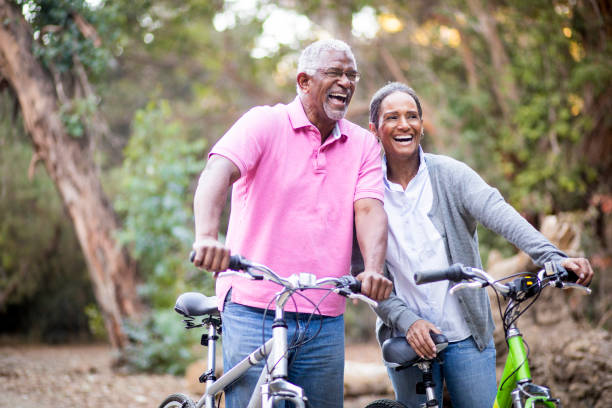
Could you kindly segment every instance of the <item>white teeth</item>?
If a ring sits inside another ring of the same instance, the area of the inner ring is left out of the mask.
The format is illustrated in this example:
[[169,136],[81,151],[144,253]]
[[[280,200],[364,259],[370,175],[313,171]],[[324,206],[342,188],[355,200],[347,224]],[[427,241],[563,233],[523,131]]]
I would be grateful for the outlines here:
[[413,137],[412,136],[409,136],[405,137],[395,137],[394,140],[400,142],[412,141],[413,139]]
[[347,96],[343,94],[333,93],[329,95],[331,96],[330,97],[338,98],[343,100],[343,101],[347,99]]

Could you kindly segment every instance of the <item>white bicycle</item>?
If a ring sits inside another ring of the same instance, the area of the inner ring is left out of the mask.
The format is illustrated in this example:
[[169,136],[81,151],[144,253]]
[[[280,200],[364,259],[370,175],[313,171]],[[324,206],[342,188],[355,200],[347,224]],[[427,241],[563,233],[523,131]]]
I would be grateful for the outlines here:
[[[212,408],[216,407],[223,391],[231,384],[245,374],[248,369],[265,359],[266,363],[262,371],[247,408],[272,408],[278,401],[289,401],[299,408],[307,407],[308,399],[302,388],[288,381],[288,341],[286,324],[275,324],[272,330],[272,337],[220,377],[215,378],[216,355],[216,341],[219,337],[221,325],[221,318],[217,305],[217,300],[215,296],[208,297],[200,293],[188,292],[178,296],[174,309],[185,318],[186,329],[202,327],[207,331],[202,335],[202,345],[208,347],[208,361],[207,370],[199,377],[199,381],[206,384],[206,390],[197,402],[190,399],[187,395],[178,393],[169,395],[158,408]],[[295,274],[285,278],[281,277],[269,268],[264,265],[250,261],[238,255],[231,255],[229,270],[218,275],[236,275],[255,280],[269,280],[281,286],[281,290],[274,295],[276,321],[285,322],[284,307],[294,292],[306,289],[326,289],[346,297],[358,299],[376,307],[377,303],[364,295],[360,294],[361,282],[349,275],[338,278],[328,278],[316,279],[315,275],[308,273]]]

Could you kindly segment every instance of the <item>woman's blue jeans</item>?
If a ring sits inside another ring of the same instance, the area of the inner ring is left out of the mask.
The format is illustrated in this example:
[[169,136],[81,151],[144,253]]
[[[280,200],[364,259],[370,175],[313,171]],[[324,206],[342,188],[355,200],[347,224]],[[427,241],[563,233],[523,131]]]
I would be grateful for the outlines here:
[[[289,381],[303,388],[311,406],[319,408],[341,408],[343,404],[344,346],[344,316],[328,317],[313,316],[308,325],[309,314],[286,313],[286,322],[288,326],[289,358]],[[264,310],[234,303],[227,301],[222,312],[223,358],[225,371],[232,367],[262,344],[263,338],[268,339],[272,336],[273,310],[266,312],[264,328]],[[256,366],[250,368],[246,374],[225,390],[226,408],[245,408],[247,405],[264,365],[263,361]],[[297,348],[290,348],[294,344],[309,340]],[[320,332],[313,338],[320,327]]]
[[[442,399],[443,381],[445,382],[450,396],[453,408],[492,408],[496,394],[495,347],[492,339],[483,352],[479,351],[472,337],[462,341],[450,343],[443,352],[443,364],[433,363],[433,378],[436,385],[436,396],[442,408]],[[425,400],[425,395],[416,393],[416,384],[422,380],[422,372],[415,366],[398,371],[393,368],[388,368],[388,372],[391,379],[397,400],[410,408],[418,408]]]

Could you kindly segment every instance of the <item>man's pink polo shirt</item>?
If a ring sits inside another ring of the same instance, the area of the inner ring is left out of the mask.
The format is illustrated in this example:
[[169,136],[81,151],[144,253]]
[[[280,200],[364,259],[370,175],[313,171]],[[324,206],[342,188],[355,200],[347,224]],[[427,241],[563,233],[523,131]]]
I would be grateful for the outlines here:
[[[221,155],[232,161],[240,169],[241,176],[233,185],[230,216],[226,244],[232,252],[268,266],[283,277],[296,273],[313,273],[319,278],[329,276],[338,277],[349,273],[352,242],[354,201],[364,198],[374,198],[382,201],[384,192],[379,145],[372,134],[347,120],[342,119],[322,146],[319,130],[309,122],[298,96],[291,104],[255,107],[242,116],[216,144],[208,156]],[[272,300],[281,287],[268,281],[252,281],[237,277],[224,277],[217,280],[216,289],[220,309],[230,287],[232,302],[260,308],[274,308]],[[287,303],[286,310],[304,313],[312,313],[315,303],[322,315],[337,316],[344,312],[345,300],[340,296],[319,290],[301,291],[312,303],[297,294]]]

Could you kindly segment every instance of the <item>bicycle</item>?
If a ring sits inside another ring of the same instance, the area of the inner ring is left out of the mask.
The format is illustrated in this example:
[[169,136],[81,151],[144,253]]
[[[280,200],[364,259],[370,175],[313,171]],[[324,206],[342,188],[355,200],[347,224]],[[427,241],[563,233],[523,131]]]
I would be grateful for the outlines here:
[[[508,408],[561,407],[560,400],[552,397],[548,387],[534,383],[531,376],[528,359],[529,355],[529,349],[515,322],[537,301],[542,290],[549,286],[562,289],[575,288],[590,294],[592,290],[574,283],[577,279],[576,275],[566,269],[558,262],[547,262],[542,270],[535,274],[526,272],[516,274],[497,280],[483,270],[456,264],[444,270],[421,272],[415,273],[415,280],[416,284],[422,284],[444,280],[448,280],[456,283],[450,290],[451,294],[462,289],[492,287],[497,295],[501,294],[508,302],[503,313],[499,305],[507,345],[509,350],[493,407],[498,408]],[[532,298],[522,309],[520,305]],[[506,284],[500,282],[515,278]]]
[[[448,339],[444,335],[430,331],[430,335],[436,347],[436,357],[432,359],[421,358],[408,343],[405,337],[392,337],[383,342],[382,349],[383,359],[387,366],[396,370],[400,370],[415,366],[422,372],[422,381],[417,384],[416,394],[426,394],[426,402],[422,404],[422,407],[433,408],[438,408],[439,404],[435,396],[435,384],[433,380],[432,365],[434,361],[442,362],[441,352],[448,346]],[[405,408],[405,405],[398,401],[387,399],[379,399],[368,404],[365,408]]]
[[[201,345],[208,347],[208,359],[207,370],[199,377],[199,381],[206,384],[206,390],[197,402],[192,401],[187,395],[179,393],[169,395],[158,408],[214,408],[216,404],[215,397],[220,397],[222,392],[231,384],[245,374],[248,369],[265,359],[265,363],[256,386],[248,404],[248,408],[272,408],[276,402],[287,400],[293,403],[295,407],[302,408],[307,407],[308,399],[300,387],[288,381],[288,340],[284,307],[294,292],[306,289],[325,289],[349,298],[358,299],[376,307],[378,303],[360,293],[361,282],[349,275],[336,278],[326,278],[316,279],[315,275],[308,273],[294,274],[284,279],[266,266],[246,259],[238,255],[231,255],[230,260],[229,271],[220,273],[219,276],[235,275],[254,280],[269,280],[281,286],[281,290],[274,295],[275,311],[275,323],[272,329],[272,337],[237,364],[217,379],[215,375],[216,361],[215,354],[221,326],[221,317],[218,309],[216,296],[209,297],[197,292],[189,292],[179,295],[174,310],[185,317],[184,321],[186,329],[204,327],[206,331],[202,336]],[[196,318],[201,318],[201,322],[196,322]],[[193,261],[193,252],[190,257]]]

